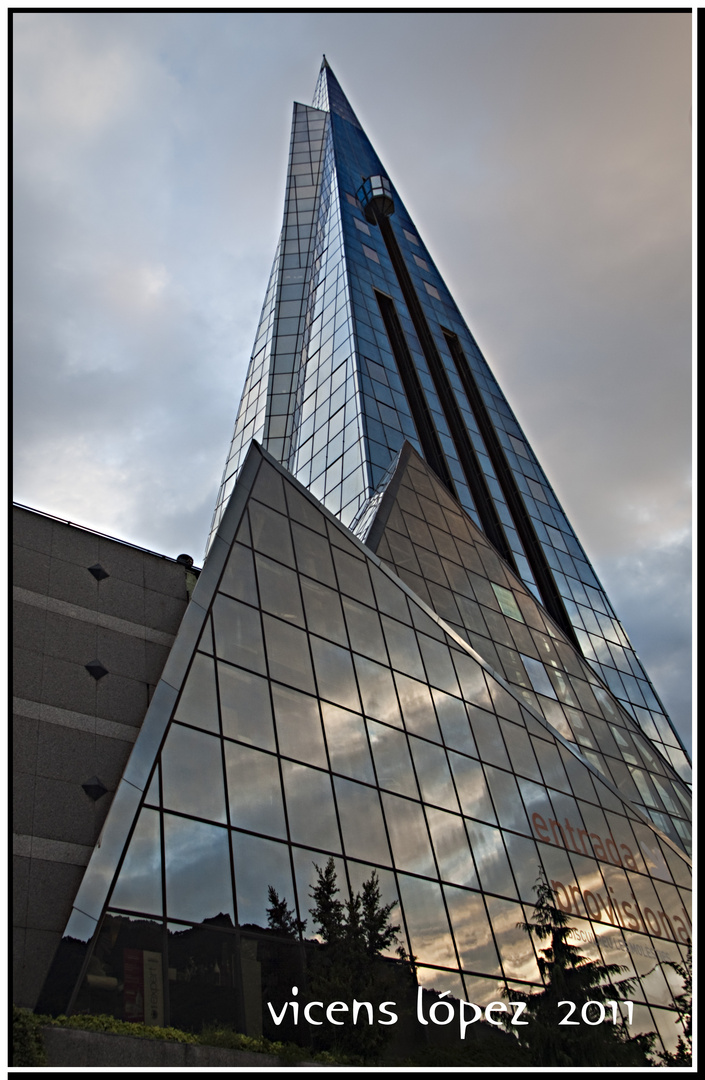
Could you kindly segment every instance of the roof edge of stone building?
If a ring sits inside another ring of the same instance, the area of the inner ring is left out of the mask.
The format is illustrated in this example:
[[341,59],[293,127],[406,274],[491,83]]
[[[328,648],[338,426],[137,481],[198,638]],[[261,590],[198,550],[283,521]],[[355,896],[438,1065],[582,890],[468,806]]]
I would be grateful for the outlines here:
[[[124,539],[113,536],[87,526],[13,500],[12,506],[13,510],[17,509],[25,511],[50,520],[133,549],[179,565],[180,557],[176,557],[152,550]],[[200,573],[200,567],[194,566],[187,567],[196,574]]]

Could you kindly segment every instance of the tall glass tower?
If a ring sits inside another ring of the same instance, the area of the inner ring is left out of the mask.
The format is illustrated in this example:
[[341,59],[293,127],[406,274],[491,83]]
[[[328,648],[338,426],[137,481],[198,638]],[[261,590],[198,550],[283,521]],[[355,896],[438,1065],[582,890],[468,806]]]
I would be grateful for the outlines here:
[[347,526],[378,487],[405,439],[417,450],[648,737],[686,781],[691,771],[683,747],[557,498],[394,187],[324,57],[312,106],[294,105],[284,219],[213,520],[216,529],[252,438],[256,439]]
[[666,1047],[676,1038],[672,964],[682,964],[690,938],[690,794],[679,773],[688,763],[665,713],[524,436],[391,182],[324,58],[312,106],[294,105],[284,221],[216,508],[206,562],[86,873],[40,1006],[116,1013],[133,1019],[189,1026],[202,1012],[275,1037],[266,1005],[286,1001],[306,962],[301,931],[277,937],[266,917],[270,885],[298,920],[308,920],[316,867],[333,858],[343,896],[356,893],[375,870],[386,902],[396,903],[405,949],[416,956],[419,984],[484,1005],[502,990],[542,985],[534,944],[519,927],[530,919],[537,869],[542,869],[585,952],[601,962],[622,964],[635,979],[634,1031],[656,1031]]

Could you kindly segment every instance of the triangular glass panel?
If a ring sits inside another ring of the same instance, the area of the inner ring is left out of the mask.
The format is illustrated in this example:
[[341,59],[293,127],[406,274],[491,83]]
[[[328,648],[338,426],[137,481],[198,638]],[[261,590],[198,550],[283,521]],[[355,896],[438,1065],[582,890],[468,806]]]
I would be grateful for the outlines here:
[[490,545],[485,535],[459,506],[450,504],[447,490],[408,442],[403,448],[379,498],[374,497],[375,513],[364,517],[367,541],[412,589],[421,590],[428,604],[516,691],[513,697],[497,682],[492,692],[494,709],[509,720],[518,720],[518,698],[542,714],[559,734],[580,746],[587,758],[679,846],[689,852],[688,790],[669,762],[647,745],[640,729],[510,567]]

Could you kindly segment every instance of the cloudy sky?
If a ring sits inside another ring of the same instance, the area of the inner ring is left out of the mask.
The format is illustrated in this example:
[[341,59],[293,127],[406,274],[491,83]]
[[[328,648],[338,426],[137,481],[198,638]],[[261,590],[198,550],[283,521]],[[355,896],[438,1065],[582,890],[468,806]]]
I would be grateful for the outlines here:
[[57,13],[14,16],[15,497],[19,502],[169,555],[189,552],[200,564],[281,221],[292,101],[310,102],[324,51],[524,428],[654,682],[684,736],[690,726],[691,22],[688,14],[487,14]]

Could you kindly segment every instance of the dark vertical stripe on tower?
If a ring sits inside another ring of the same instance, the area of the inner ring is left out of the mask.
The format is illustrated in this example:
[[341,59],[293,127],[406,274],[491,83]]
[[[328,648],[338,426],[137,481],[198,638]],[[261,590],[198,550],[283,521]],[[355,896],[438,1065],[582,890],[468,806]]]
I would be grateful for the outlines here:
[[435,342],[390,222],[386,216],[376,213],[376,218],[425,358],[458,455],[459,460],[475,503],[483,529],[488,538],[514,571],[518,570],[484,474],[471,441],[441,357]]
[[422,386],[407,343],[393,300],[385,294],[375,290],[375,295],[390,343],[425,458],[431,467],[453,495],[458,498]]
[[491,419],[489,412],[457,336],[444,328],[443,333],[470,405],[525,552],[545,607],[578,651],[582,652],[572,625],[553,577],[544,552]]

